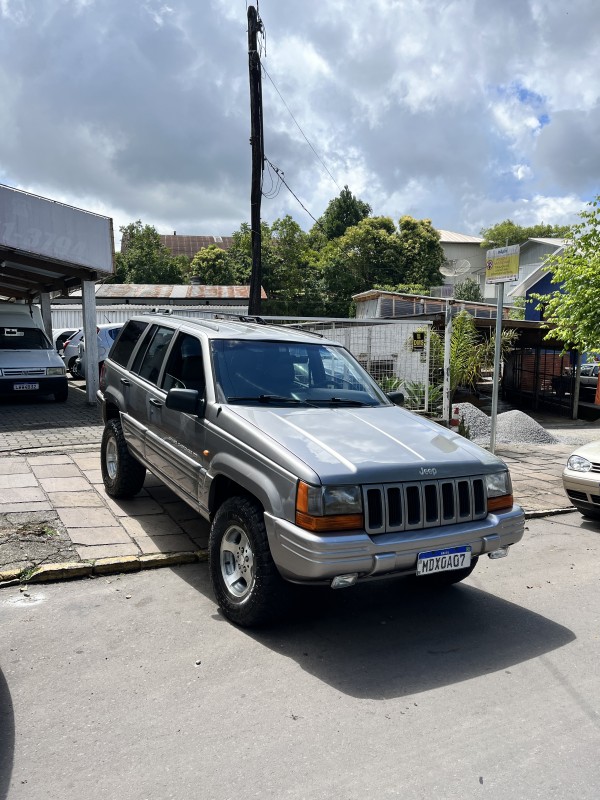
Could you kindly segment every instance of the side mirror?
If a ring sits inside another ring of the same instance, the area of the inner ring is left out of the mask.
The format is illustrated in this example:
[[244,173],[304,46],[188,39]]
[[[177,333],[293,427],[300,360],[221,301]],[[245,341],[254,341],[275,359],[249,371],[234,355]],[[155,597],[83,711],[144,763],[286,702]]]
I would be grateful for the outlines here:
[[395,405],[404,406],[405,398],[403,393],[399,391],[393,391],[388,393],[387,392],[387,396]]
[[193,389],[173,388],[167,394],[166,400],[165,404],[167,408],[202,417],[204,416],[205,402],[200,396],[198,391]]

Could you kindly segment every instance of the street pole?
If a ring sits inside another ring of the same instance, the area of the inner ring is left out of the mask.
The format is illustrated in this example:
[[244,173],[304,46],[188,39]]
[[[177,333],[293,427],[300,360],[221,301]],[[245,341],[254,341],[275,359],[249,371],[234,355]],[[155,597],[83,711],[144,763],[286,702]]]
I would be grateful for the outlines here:
[[444,354],[443,369],[443,400],[442,413],[444,421],[449,425],[450,419],[450,397],[451,391],[450,372],[452,325],[452,306],[454,301],[446,300],[445,319]]
[[494,455],[495,451],[496,430],[499,388],[499,378],[501,354],[502,321],[504,290],[504,283],[500,281],[497,285],[497,306],[495,336],[495,347],[493,379],[491,419],[490,438],[490,452]]
[[247,11],[248,25],[248,45],[250,96],[252,165],[251,188],[251,240],[252,262],[248,310],[250,315],[259,315],[261,307],[261,284],[262,276],[261,253],[261,222],[262,175],[264,164],[264,154],[261,75],[261,65],[257,45],[257,34],[263,29],[255,6],[249,6]]

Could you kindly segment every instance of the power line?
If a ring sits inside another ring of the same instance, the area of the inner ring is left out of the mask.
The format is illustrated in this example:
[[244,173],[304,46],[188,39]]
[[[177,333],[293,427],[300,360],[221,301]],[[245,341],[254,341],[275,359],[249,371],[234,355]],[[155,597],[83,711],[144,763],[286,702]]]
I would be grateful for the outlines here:
[[273,86],[298,129],[309,146],[329,176],[340,192],[343,191],[328,168],[307,137],[291,111],[284,98],[263,64],[261,62],[261,66],[263,71]]
[[319,227],[321,227],[320,223],[305,206],[302,202],[289,186],[285,180],[283,171],[272,163],[265,155],[264,159],[267,163],[273,170],[276,174],[278,178],[288,190],[307,214],[308,214]]

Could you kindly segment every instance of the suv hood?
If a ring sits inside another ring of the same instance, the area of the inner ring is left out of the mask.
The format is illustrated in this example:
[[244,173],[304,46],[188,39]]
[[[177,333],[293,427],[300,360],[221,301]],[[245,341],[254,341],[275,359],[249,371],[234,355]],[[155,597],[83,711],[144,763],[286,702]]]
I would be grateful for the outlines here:
[[[386,406],[371,408],[261,408],[242,406],[228,406],[228,410],[257,428],[256,450],[264,452],[268,450],[266,437],[300,459],[316,473],[323,483],[351,482],[360,469],[361,483],[432,479],[494,472],[505,467],[501,460],[463,437],[433,422],[396,406]],[[285,467],[286,455],[281,452],[281,463]]]

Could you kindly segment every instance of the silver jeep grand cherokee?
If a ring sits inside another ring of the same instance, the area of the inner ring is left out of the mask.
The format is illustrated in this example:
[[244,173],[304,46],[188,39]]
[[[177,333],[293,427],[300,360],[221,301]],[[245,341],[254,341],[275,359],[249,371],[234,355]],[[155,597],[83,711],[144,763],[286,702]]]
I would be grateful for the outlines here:
[[509,472],[502,461],[457,434],[395,405],[343,347],[311,333],[231,319],[197,320],[155,315],[132,318],[124,327],[105,361],[99,397],[105,424],[102,446],[102,473],[108,495],[128,498],[141,490],[147,468],[210,522],[209,567],[214,593],[225,615],[238,625],[251,626],[269,622],[283,613],[291,583],[327,584],[336,589],[384,576],[411,575],[427,586],[454,584],[470,575],[480,556],[500,557],[523,536],[524,514],[514,503]]

